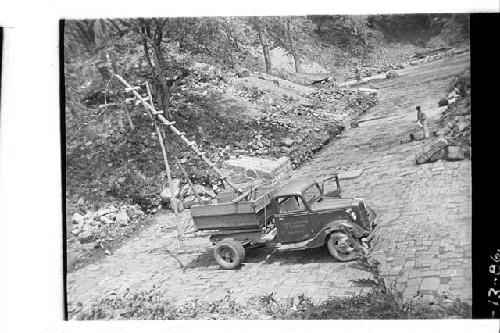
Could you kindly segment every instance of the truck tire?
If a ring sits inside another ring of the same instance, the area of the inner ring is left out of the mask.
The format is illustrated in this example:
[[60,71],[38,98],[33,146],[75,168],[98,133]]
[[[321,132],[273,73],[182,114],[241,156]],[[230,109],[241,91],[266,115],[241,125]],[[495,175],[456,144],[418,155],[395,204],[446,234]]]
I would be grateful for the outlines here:
[[359,249],[360,247],[356,239],[347,234],[343,232],[338,231],[331,233],[327,240],[327,247],[331,255],[336,259],[343,262],[350,261],[359,258],[360,254]]
[[245,256],[245,250],[241,243],[236,241],[232,239],[224,239],[216,244],[214,250],[214,257],[217,262],[221,268],[228,270],[234,269],[239,267]]

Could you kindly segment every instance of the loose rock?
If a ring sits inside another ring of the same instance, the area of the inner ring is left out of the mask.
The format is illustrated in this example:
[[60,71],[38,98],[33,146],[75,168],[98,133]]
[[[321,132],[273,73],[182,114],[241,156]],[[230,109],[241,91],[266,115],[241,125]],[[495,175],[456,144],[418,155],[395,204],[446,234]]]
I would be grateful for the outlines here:
[[448,99],[446,98],[441,98],[438,103],[438,105],[439,107],[448,105],[449,103],[448,104]]
[[88,231],[83,231],[79,236],[79,242],[82,244],[84,244],[92,242],[94,237],[93,237],[92,233]]
[[389,79],[397,77],[399,77],[399,74],[393,70],[390,71],[386,73],[386,78]]
[[81,230],[81,229],[78,228],[74,228],[71,230],[71,234],[75,236],[78,236],[80,234]]
[[[115,221],[111,219],[106,216],[101,216],[100,219],[101,222],[107,224],[107,225],[112,224],[116,223],[115,222]],[[115,217],[116,219],[116,216]]]
[[424,148],[423,152],[417,155],[416,159],[416,163],[419,164],[431,162],[434,162],[446,156],[445,148],[449,145],[445,138],[440,138],[435,141],[429,145]]
[[280,140],[280,144],[287,147],[291,147],[293,145],[294,141],[293,139],[289,138],[284,138]]
[[[170,187],[169,185],[165,186],[165,187],[160,195],[160,197],[163,203],[170,203],[172,198],[172,195],[170,191]],[[179,197],[180,191],[180,183],[181,183],[180,179],[173,178],[175,179],[172,179],[175,197]]]
[[78,213],[74,213],[72,217],[72,223],[75,224],[79,224],[83,223],[85,219],[82,215]]
[[463,160],[465,157],[464,153],[460,146],[448,146],[447,149],[447,159],[450,161],[454,161]]
[[116,220],[119,224],[121,226],[125,226],[129,224],[130,218],[127,213],[125,209],[122,208],[116,215]]

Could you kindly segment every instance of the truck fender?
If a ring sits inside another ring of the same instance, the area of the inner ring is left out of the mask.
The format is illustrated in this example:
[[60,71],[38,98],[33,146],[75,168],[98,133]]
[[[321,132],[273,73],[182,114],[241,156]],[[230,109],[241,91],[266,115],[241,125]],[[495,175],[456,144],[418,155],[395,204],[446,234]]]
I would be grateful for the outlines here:
[[324,235],[323,239],[323,243],[325,239],[326,241],[327,236],[336,231],[341,231],[353,236],[356,238],[361,238],[365,234],[365,230],[356,224],[351,222],[347,220],[333,220],[335,221],[328,222],[323,228],[320,233]]
[[335,221],[328,222],[317,234],[312,241],[308,243],[307,247],[310,248],[319,247],[324,245],[327,238],[332,232],[338,231],[342,231],[351,235],[357,238],[362,237],[364,230],[355,224],[347,220],[333,220]]
[[310,242],[308,247],[319,247],[324,245],[327,238],[330,234],[337,231],[341,231],[350,235],[358,239],[364,236],[365,232],[362,228],[355,224],[347,220],[333,220],[335,221],[328,222],[321,230],[311,243]]

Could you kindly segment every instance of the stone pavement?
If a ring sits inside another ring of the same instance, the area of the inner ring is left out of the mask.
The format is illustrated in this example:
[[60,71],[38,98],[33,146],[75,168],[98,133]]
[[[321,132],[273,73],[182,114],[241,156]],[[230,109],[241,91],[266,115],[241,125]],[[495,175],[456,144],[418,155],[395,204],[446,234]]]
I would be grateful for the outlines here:
[[417,293],[430,296],[445,293],[470,302],[472,294],[471,275],[471,164],[469,160],[454,162],[439,161],[432,164],[415,165],[415,157],[424,145],[424,141],[400,144],[400,140],[407,140],[409,130],[418,126],[413,123],[416,119],[415,106],[420,104],[427,113],[431,132],[437,125],[441,108],[437,108],[437,102],[443,95],[450,78],[462,69],[468,63],[468,57],[461,57],[454,60],[441,61],[423,66],[404,77],[379,83],[381,100],[366,118],[388,117],[362,123],[361,127],[351,129],[297,173],[304,175],[326,175],[334,171],[356,169],[364,170],[360,177],[342,182],[343,196],[364,197],[379,215],[379,227],[376,232],[372,256],[380,261],[382,274],[406,297],[414,297]]
[[[422,148],[425,142],[399,143],[408,137],[408,131],[415,128],[415,105],[421,105],[424,111],[435,108],[439,99],[443,96],[451,78],[466,67],[470,58],[462,57],[444,60],[418,67],[398,78],[378,83],[381,101],[365,118],[388,117],[362,123],[361,127],[348,130],[327,146],[310,162],[294,173],[294,176],[318,176],[340,171],[364,170],[358,177],[348,177],[341,183],[344,196],[364,197],[379,215],[379,226],[375,233],[374,246],[371,255],[381,263],[381,272],[405,297],[410,298],[419,292],[430,297],[444,292],[470,302],[471,295],[471,161],[449,162],[415,165],[415,156]],[[358,268],[356,263],[336,263],[325,248],[294,252],[274,253],[269,247],[248,251],[244,264],[240,269],[232,271],[220,270],[212,256],[212,246],[206,237],[190,237],[184,240],[182,248],[176,242],[172,213],[158,216],[153,226],[100,262],[67,274],[68,299],[70,303],[79,301],[86,305],[96,298],[112,292],[127,289],[146,289],[151,285],[160,286],[165,294],[180,302],[190,299],[215,300],[230,292],[237,300],[274,293],[278,299],[303,294],[318,302],[330,296],[343,296],[368,291],[369,288],[356,285],[353,280],[370,277],[369,273]],[[436,126],[439,113],[432,111],[429,117],[430,131]],[[189,210],[182,212],[182,220],[187,223],[190,217]]]

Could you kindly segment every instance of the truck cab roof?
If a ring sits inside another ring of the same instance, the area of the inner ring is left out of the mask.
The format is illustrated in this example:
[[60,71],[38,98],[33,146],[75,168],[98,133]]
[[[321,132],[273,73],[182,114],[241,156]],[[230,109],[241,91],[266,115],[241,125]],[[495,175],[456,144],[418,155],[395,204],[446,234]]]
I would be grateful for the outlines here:
[[296,179],[289,182],[285,184],[280,186],[273,191],[272,196],[274,198],[285,196],[297,195],[301,195],[305,190],[316,183],[315,179],[305,178]]

